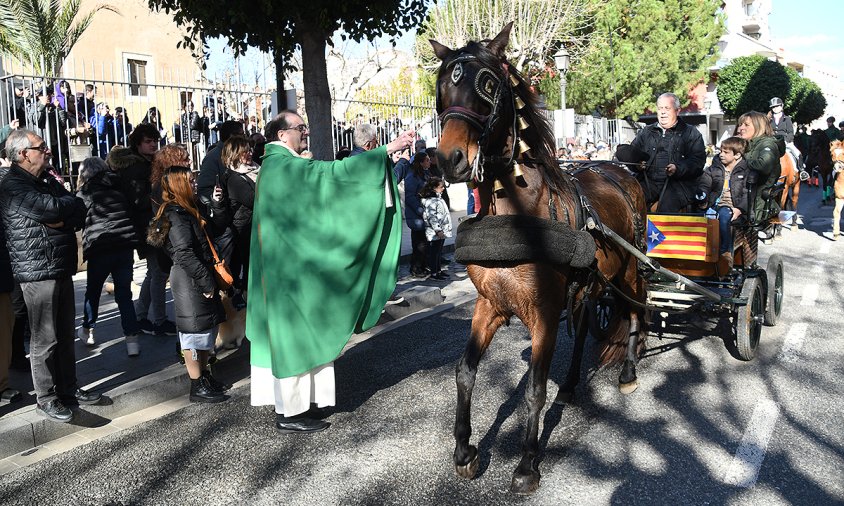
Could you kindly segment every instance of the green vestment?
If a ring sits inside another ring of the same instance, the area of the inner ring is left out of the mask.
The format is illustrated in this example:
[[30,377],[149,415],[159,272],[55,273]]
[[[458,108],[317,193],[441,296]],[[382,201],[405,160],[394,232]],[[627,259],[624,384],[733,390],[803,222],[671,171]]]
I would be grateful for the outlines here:
[[363,331],[375,325],[396,284],[401,240],[401,217],[396,207],[385,207],[385,185],[389,184],[394,203],[398,204],[397,192],[385,146],[335,162],[318,161],[298,157],[282,145],[268,144],[256,187],[252,229],[246,331],[251,347],[252,367],[271,369],[276,379],[296,376],[335,360],[353,333]]

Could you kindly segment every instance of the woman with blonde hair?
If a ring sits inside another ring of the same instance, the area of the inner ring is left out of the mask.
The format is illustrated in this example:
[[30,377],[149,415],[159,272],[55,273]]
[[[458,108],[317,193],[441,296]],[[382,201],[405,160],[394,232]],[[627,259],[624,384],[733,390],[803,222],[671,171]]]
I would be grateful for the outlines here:
[[748,179],[754,189],[753,193],[754,197],[750,203],[751,223],[758,223],[779,212],[779,206],[775,199],[770,198],[770,191],[780,177],[781,169],[779,160],[785,153],[785,145],[783,140],[774,137],[770,122],[765,114],[755,111],[751,111],[739,116],[734,135],[748,141],[747,149],[744,155],[744,159],[750,172]]
[[[252,143],[244,136],[233,136],[225,141],[221,155],[222,162],[226,168],[225,179],[231,225],[234,232],[234,251],[231,268],[235,279],[235,288],[239,291],[246,288],[250,247],[253,208],[255,192],[255,187],[260,167],[253,162],[252,155]],[[233,300],[237,308],[243,308],[243,302],[237,293]]]
[[165,250],[172,260],[171,281],[179,340],[188,373],[191,380],[190,397],[191,402],[220,402],[226,398],[223,394],[225,386],[215,380],[207,368],[209,356],[215,343],[217,327],[225,318],[214,274],[214,254],[204,229],[205,223],[198,210],[193,189],[193,176],[190,169],[182,166],[171,166],[164,171],[160,181],[162,202],[153,221],[147,240],[154,246]]

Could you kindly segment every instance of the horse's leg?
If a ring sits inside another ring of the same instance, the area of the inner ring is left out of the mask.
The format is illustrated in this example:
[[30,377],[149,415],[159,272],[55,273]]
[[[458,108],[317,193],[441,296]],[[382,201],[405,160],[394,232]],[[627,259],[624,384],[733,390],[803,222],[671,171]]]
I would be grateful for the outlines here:
[[585,305],[581,304],[577,310],[576,308],[571,316],[575,332],[575,339],[571,362],[565,381],[560,387],[554,401],[555,404],[563,404],[571,402],[574,397],[574,392],[580,378],[583,353],[586,338],[588,331],[588,327],[585,321],[586,311]]
[[[540,414],[545,405],[546,399],[548,374],[556,342],[556,336],[559,325],[559,315],[563,308],[558,308],[556,312],[549,310],[538,312],[530,329],[532,338],[531,363],[529,367],[525,398],[528,415],[525,434],[522,445],[522,458],[514,472],[511,484],[511,492],[518,494],[531,494],[538,488],[540,479],[537,458],[539,451],[539,444],[538,439]],[[528,318],[526,323],[532,319]]]
[[844,207],[844,199],[838,198],[836,196],[835,202],[835,206],[833,212],[833,240],[838,240],[840,233],[840,219],[842,207]]
[[458,476],[469,479],[473,479],[479,466],[477,448],[469,444],[469,439],[471,435],[471,425],[470,416],[472,392],[479,362],[490,343],[495,333],[507,319],[503,316],[497,313],[488,299],[479,295],[475,308],[471,330],[471,335],[465,351],[456,368],[457,400],[456,418],[454,432],[456,443],[454,454],[455,469]]
[[792,209],[795,213],[792,219],[792,225],[796,227],[798,224],[797,213],[799,197],[801,185],[801,181],[798,176],[798,178],[795,185],[792,191],[792,195],[791,200]]
[[639,315],[635,312],[631,312],[630,323],[626,353],[619,378],[619,389],[621,393],[626,394],[633,393],[638,387],[638,383],[636,373],[636,367],[638,351],[639,333]]

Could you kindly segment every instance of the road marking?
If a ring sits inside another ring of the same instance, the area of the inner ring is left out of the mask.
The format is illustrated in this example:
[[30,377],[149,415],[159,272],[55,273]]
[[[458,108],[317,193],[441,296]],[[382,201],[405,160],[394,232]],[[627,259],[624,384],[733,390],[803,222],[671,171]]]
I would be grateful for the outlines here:
[[756,406],[738,449],[728,468],[724,479],[725,483],[739,487],[750,488],[754,486],[758,478],[758,474],[779,414],[779,406],[771,400],[761,400]]
[[831,248],[831,243],[828,241],[824,241],[821,246],[820,250],[820,254],[825,255],[829,253]]
[[800,306],[813,306],[817,297],[819,293],[819,286],[816,284],[805,285],[802,292]]
[[803,345],[808,328],[808,324],[803,322],[792,325],[785,338],[784,343],[778,357],[781,360],[785,362],[792,362],[796,360]]

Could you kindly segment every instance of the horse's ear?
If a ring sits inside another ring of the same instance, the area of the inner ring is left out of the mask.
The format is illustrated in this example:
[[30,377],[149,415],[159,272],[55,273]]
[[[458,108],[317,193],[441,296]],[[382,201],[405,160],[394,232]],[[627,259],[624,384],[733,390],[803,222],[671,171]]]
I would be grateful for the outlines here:
[[504,57],[504,52],[509,42],[510,33],[513,26],[513,21],[509,22],[495,38],[487,44],[487,48],[499,57]]
[[453,50],[442,44],[433,39],[429,39],[429,41],[432,46],[436,56],[441,60],[444,61],[453,54]]

